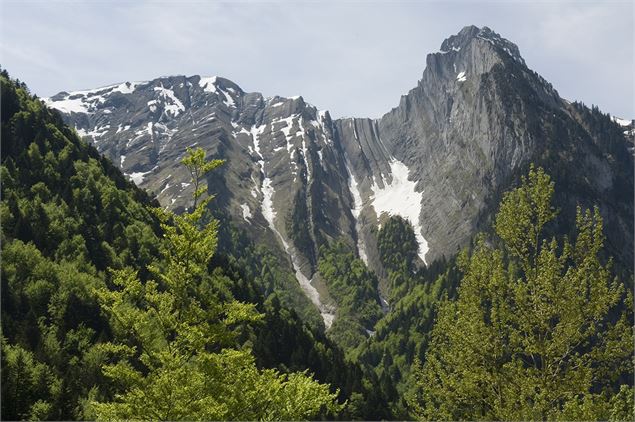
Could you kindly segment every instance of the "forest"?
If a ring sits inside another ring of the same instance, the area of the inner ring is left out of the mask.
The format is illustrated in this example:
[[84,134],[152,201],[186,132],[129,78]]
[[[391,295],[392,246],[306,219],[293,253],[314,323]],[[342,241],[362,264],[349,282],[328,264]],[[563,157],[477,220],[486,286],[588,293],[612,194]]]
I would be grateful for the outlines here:
[[[477,235],[467,249],[422,268],[416,265],[417,244],[411,223],[401,217],[391,216],[376,233],[380,260],[387,273],[378,275],[368,268],[344,239],[324,243],[319,249],[317,267],[338,307],[335,322],[328,331],[302,292],[280,268],[279,259],[217,213],[206,182],[224,162],[206,157],[202,149],[189,149],[181,163],[189,169],[195,189],[189,209],[179,215],[166,210],[146,192],[139,189],[21,83],[1,71],[1,274],[2,420],[80,420],[144,419],[177,420],[378,420],[383,419],[460,420],[633,420],[633,272],[616,271],[605,251],[602,219],[598,209],[567,210],[576,215],[575,228],[564,230],[553,202],[555,181],[542,169],[531,165],[517,186],[502,195],[491,229]],[[384,282],[388,306],[383,307],[379,284]],[[296,226],[299,242],[305,236]]]

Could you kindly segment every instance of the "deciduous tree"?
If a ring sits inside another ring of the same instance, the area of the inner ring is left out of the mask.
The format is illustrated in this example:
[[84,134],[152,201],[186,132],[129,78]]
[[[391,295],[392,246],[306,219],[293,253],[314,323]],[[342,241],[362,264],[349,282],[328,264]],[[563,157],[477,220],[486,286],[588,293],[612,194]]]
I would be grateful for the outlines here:
[[[156,210],[165,236],[162,253],[163,264],[150,266],[152,279],[142,284],[134,270],[127,268],[113,273],[117,290],[102,289],[99,294],[102,307],[110,317],[112,326],[119,341],[105,344],[102,350],[112,358],[103,368],[104,372],[120,390],[110,402],[94,401],[90,407],[98,419],[221,420],[292,419],[310,418],[327,411],[337,412],[342,409],[336,402],[337,393],[330,393],[328,385],[318,383],[305,373],[281,374],[274,370],[258,370],[249,350],[232,350],[233,328],[240,324],[257,322],[262,317],[252,304],[219,299],[213,276],[208,274],[207,265],[216,250],[217,240],[217,221],[201,224],[210,197],[198,202],[204,188],[195,180],[194,211],[177,216],[162,210]],[[219,161],[206,162],[202,149],[189,150],[183,163],[187,165],[195,179],[220,165]]]
[[446,301],[440,305],[425,363],[416,372],[418,380],[418,394],[410,403],[422,419],[520,420],[551,419],[580,420],[633,419],[632,386],[619,384],[632,377],[633,347],[632,326],[632,297],[618,280],[611,276],[611,265],[601,263],[600,254],[603,246],[602,221],[598,211],[577,211],[577,239],[544,239],[544,227],[557,216],[550,202],[555,186],[546,173],[532,167],[523,184],[505,195],[496,218],[495,229],[500,241],[489,242],[482,235],[471,254],[463,253],[460,262],[463,276],[456,301]]

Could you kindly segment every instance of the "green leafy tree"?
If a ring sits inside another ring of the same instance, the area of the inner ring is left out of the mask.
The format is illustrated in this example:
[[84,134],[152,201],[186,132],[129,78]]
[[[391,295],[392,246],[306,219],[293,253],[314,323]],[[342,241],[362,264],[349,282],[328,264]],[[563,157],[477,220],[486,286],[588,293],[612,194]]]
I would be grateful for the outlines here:
[[188,169],[194,186],[193,200],[194,198],[193,209],[196,209],[198,201],[205,192],[206,187],[201,184],[202,180],[201,179],[208,173],[223,164],[223,160],[216,159],[207,161],[205,157],[205,151],[201,148],[192,149],[188,147],[186,155],[181,162]]
[[275,370],[258,370],[249,350],[232,350],[234,329],[242,324],[257,322],[262,318],[253,305],[233,300],[221,300],[214,276],[208,273],[208,263],[217,247],[217,224],[215,220],[201,226],[209,198],[199,201],[205,188],[196,181],[222,162],[217,160],[206,163],[203,150],[189,150],[183,162],[191,170],[195,187],[193,212],[177,216],[161,210],[156,211],[165,235],[162,257],[164,266],[150,265],[151,279],[143,284],[135,271],[129,268],[113,272],[113,281],[119,290],[102,289],[99,294],[102,307],[110,316],[113,329],[121,341],[104,344],[103,350],[112,360],[102,368],[119,391],[112,401],[93,400],[86,415],[104,419],[218,420],[293,419],[311,418],[323,412],[339,412],[342,408],[336,402],[337,393],[330,393],[328,385],[318,383],[305,373],[281,374]]
[[497,248],[481,236],[470,256],[465,253],[459,258],[463,276],[456,300],[441,303],[424,365],[415,371],[419,390],[411,400],[412,409],[423,419],[521,420],[550,419],[579,420],[633,419],[633,388],[624,381],[632,376],[632,297],[618,280],[612,278],[610,264],[604,266],[599,257],[603,246],[602,221],[597,208],[594,212],[577,210],[577,238],[572,242],[565,238],[560,241],[543,239],[545,226],[556,217],[556,212],[550,204],[555,185],[543,171],[532,167],[523,184],[505,195],[495,222],[495,229],[501,241]]

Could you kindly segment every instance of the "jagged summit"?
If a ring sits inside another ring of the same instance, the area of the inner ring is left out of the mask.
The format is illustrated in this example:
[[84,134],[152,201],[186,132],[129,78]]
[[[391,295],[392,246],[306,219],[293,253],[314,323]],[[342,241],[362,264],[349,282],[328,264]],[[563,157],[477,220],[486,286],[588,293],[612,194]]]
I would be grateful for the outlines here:
[[459,33],[444,40],[441,46],[440,53],[444,54],[453,51],[457,52],[464,48],[469,44],[473,42],[485,42],[489,43],[501,52],[504,52],[515,60],[525,65],[525,63],[516,44],[504,38],[486,26],[481,28],[471,25],[463,28]]

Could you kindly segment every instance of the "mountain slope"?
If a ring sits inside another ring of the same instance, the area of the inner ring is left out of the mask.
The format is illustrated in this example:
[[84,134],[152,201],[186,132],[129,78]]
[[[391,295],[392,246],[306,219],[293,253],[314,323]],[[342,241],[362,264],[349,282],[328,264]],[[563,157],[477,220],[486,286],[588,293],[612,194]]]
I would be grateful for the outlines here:
[[[202,146],[210,155],[228,160],[220,179],[209,184],[223,210],[257,242],[267,245],[294,272],[301,288],[319,310],[328,328],[335,315],[334,301],[316,267],[320,246],[342,237],[385,282],[385,271],[378,258],[376,230],[389,214],[405,216],[413,225],[419,248],[419,265],[454,255],[481,228],[485,227],[502,192],[523,174],[531,161],[543,166],[558,182],[556,203],[565,210],[598,204],[606,222],[609,252],[628,270],[633,252],[633,163],[631,134],[600,111],[563,100],[549,83],[527,67],[516,45],[487,28],[470,26],[444,41],[439,52],[427,55],[427,66],[417,86],[401,99],[399,105],[379,119],[333,119],[301,98],[264,98],[260,93],[247,93],[228,79],[176,76],[55,96],[45,101],[65,114],[64,118],[140,186],[158,195],[161,205],[182,211],[191,186],[178,161],[187,146]],[[562,223],[571,222],[572,214],[562,214]]]
[[[94,419],[89,402],[112,400],[122,386],[105,376],[103,366],[113,362],[105,343],[114,339],[117,324],[107,318],[98,298],[98,290],[115,289],[112,270],[131,269],[145,282],[149,275],[148,267],[165,268],[160,251],[166,247],[163,233],[151,208],[159,204],[125,178],[115,166],[66,126],[58,113],[44,106],[38,98],[30,95],[27,88],[10,80],[6,71],[2,71],[0,82],[2,101],[1,133],[2,137],[2,187],[0,204],[2,259],[1,263],[2,299],[2,420],[34,419]],[[234,347],[252,349],[259,368],[278,368],[281,372],[306,371],[338,390],[341,401],[355,398],[356,407],[347,407],[341,415],[321,415],[326,418],[367,419],[392,417],[373,374],[366,375],[359,366],[345,360],[344,353],[319,330],[311,327],[294,312],[283,306],[278,286],[264,286],[266,280],[275,276],[269,255],[254,253],[249,242],[243,241],[243,261],[235,262],[221,253],[209,267],[211,283],[194,302],[238,300],[255,304],[263,315],[262,325],[237,327]],[[132,346],[137,347],[135,340],[126,336]],[[257,260],[258,275],[251,267]]]

